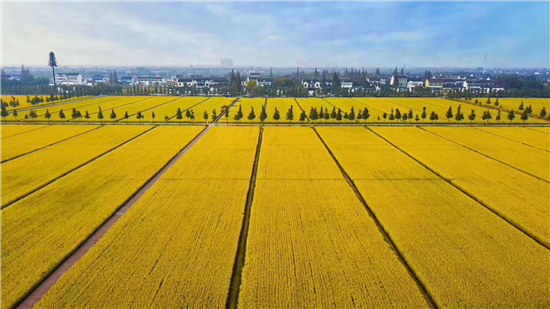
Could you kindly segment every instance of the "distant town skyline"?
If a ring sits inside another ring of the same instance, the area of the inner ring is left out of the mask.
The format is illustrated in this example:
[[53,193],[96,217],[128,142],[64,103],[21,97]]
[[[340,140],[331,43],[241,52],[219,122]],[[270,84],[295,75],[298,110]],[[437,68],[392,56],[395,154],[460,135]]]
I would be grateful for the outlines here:
[[4,3],[2,13],[3,23],[2,38],[3,65],[47,65],[48,51],[55,51],[60,66],[187,66],[191,65],[218,66],[222,58],[231,58],[235,67],[254,66],[271,67],[392,67],[405,65],[409,67],[480,67],[484,65],[483,57],[487,55],[486,67],[515,68],[532,67],[549,68],[549,36],[549,2],[515,2],[396,2],[392,3],[370,2],[299,3],[281,2],[257,3],[246,2],[226,3],[162,3],[34,3]]

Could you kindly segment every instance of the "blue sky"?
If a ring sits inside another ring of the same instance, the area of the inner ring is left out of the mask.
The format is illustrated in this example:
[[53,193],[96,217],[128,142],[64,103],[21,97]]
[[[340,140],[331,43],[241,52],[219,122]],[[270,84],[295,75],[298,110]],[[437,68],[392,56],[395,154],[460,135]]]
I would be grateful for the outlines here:
[[295,3],[285,2],[183,3],[163,2],[159,3],[4,3],[2,11],[2,48],[4,65],[29,65],[46,64],[49,50],[55,51],[60,65],[195,65],[199,63],[217,65],[222,57],[232,58],[236,66],[250,65],[273,66],[352,66],[356,67],[435,66],[471,67],[483,65],[483,56],[487,54],[487,67],[549,67],[550,2],[519,3],[515,2],[314,2]]

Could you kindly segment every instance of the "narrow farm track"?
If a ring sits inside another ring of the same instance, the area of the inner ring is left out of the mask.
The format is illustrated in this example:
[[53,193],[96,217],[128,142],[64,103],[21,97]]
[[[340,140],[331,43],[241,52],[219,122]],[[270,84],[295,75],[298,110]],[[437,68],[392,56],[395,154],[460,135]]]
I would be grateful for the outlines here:
[[[19,309],[30,309],[50,290],[61,277],[65,273],[87,253],[107,232],[150,188],[182,157],[210,130],[211,126],[208,126],[200,133],[175,156],[137,192],[112,216],[102,225],[72,254],[58,267],[34,290],[15,308]],[[141,134],[144,134],[153,129],[150,129]]]
[[226,115],[229,111],[236,103],[240,101],[240,98],[236,98],[226,109],[225,112],[221,113],[220,114],[215,121],[212,122],[216,125],[220,124],[219,123],[219,122],[222,118],[222,117]]
[[10,161],[24,156],[35,152],[41,150],[55,145],[66,141],[80,136],[98,129],[102,127],[103,126],[97,126],[99,127],[78,134],[55,142],[44,146],[25,153],[23,153],[14,157],[4,160],[1,161],[1,163],[5,163]]
[[481,155],[487,158],[495,161],[504,165],[508,167],[535,178],[538,180],[543,181],[547,183],[550,183],[547,179],[542,178],[529,172],[517,167],[493,157],[481,151],[472,148],[453,140],[431,131],[425,129],[421,127],[419,127],[419,129],[432,134],[438,137],[446,140]]
[[241,283],[242,281],[242,274],[245,263],[247,242],[250,223],[251,210],[254,199],[255,188],[260,157],[263,135],[263,128],[261,128],[259,134],[257,147],[248,191],[242,226],[239,238],[239,240],[235,262],[231,279],[226,307],[228,309],[236,309],[238,306],[238,301]]
[[134,140],[138,138],[144,134],[156,128],[156,126],[154,126],[146,130],[116,146],[110,149],[71,169],[65,172],[54,179],[51,180],[44,183],[38,187],[31,191],[10,201],[6,204],[1,207],[1,209],[4,209],[24,198],[46,187],[56,181],[83,167],[110,153],[116,150]]
[[[304,110],[296,99],[295,97],[294,100],[300,109],[300,111],[305,112]],[[308,122],[310,122],[309,115],[308,116],[306,112],[306,118]],[[297,117],[298,116],[297,118],[299,119],[300,115],[298,113]]]
[[351,178],[344,169],[328,146],[316,129],[314,127],[313,130],[322,143],[340,170],[343,176],[361,203],[365,208],[369,215],[373,220],[386,241],[397,256],[400,261],[406,269],[421,291],[431,308],[438,308],[432,297],[427,290],[424,283],[422,283],[402,254],[397,248],[394,241],[388,233],[367,203]]
[[535,235],[523,229],[517,224],[506,218],[501,214],[496,211],[486,203],[472,194],[468,192],[459,186],[454,183],[449,179],[445,177],[416,158],[384,137],[368,127],[364,127],[368,130],[392,146],[401,152],[421,165],[428,170],[460,191],[475,201],[515,228],[523,233],[542,246],[549,250],[550,250],[550,246],[549,246],[542,241]]

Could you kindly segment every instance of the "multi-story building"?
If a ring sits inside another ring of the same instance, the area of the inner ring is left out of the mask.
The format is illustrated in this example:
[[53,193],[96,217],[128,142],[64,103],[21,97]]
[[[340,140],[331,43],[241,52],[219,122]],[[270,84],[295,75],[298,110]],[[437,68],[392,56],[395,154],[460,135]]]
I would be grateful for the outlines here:
[[59,85],[82,85],[84,84],[82,76],[80,73],[61,73],[55,75],[56,84]]

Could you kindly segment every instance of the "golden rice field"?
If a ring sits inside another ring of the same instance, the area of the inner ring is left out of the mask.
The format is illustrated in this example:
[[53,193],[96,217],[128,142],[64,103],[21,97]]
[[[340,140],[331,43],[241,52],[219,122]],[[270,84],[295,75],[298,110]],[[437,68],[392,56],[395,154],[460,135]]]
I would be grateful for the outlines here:
[[[265,98],[242,99],[230,109],[229,126],[206,125],[201,113],[233,104],[235,98],[178,97],[98,97],[62,105],[81,104],[79,111],[103,109],[105,122],[49,124],[4,124],[0,125],[1,164],[1,309],[15,308],[46,280],[54,278],[36,298],[35,308],[366,308],[550,308],[550,128],[523,126],[406,126],[372,125],[373,119],[394,108],[421,113],[424,106],[438,112],[461,103],[441,99],[385,98],[267,99],[268,123],[273,124],[272,115],[277,107],[282,117],[281,126],[244,125],[252,105],[258,120]],[[296,124],[302,109],[322,106],[346,109],[368,108],[371,116],[364,127],[343,119],[340,126],[288,126],[284,116],[292,105]],[[86,243],[82,256],[72,254],[104,225],[106,229],[96,242]],[[233,118],[240,103],[243,107],[243,126],[236,126]],[[185,111],[193,109],[197,126],[185,117]],[[180,125],[175,113],[179,107],[183,114]],[[113,226],[103,224],[111,218],[119,219]],[[109,114],[113,108],[118,116],[110,122]],[[72,255],[76,264],[62,264]],[[127,111],[130,119],[118,118]],[[146,117],[138,121],[138,111]]]
[[[262,111],[262,106],[266,105],[266,114],[267,112],[267,107],[270,104],[266,104],[267,100],[264,98],[241,98],[232,106],[230,110],[228,119],[222,116],[221,123],[228,121],[234,123],[260,123],[260,115]],[[268,113],[265,122],[274,122],[273,117],[273,113],[271,114]],[[236,120],[235,117],[238,113],[239,109],[242,109],[243,116],[240,120]],[[252,110],[253,111],[254,117],[251,117]],[[253,119],[248,118],[250,117]]]
[[[535,115],[540,115],[541,109],[546,108],[547,116],[550,111],[550,99],[546,98],[499,98],[499,105],[504,109],[513,110],[517,113],[521,113],[524,111],[519,108],[523,101],[524,108],[528,106],[532,106],[534,116]],[[471,102],[475,102],[476,99],[483,105],[487,105],[487,97],[481,98],[476,98],[472,98]],[[497,98],[490,98],[493,106]]]
[[[267,118],[263,123],[326,123],[349,124],[377,123],[390,124],[484,124],[520,124],[524,122],[518,110],[512,122],[508,118],[507,107],[502,110],[498,119],[498,111],[485,106],[438,98],[332,98],[240,98],[232,107],[227,118],[222,116],[220,122],[233,124],[260,123],[261,106],[266,105]],[[212,123],[212,116],[214,108],[218,117],[222,112],[223,106],[230,106],[237,98],[213,97],[138,96],[109,96],[83,99],[76,102],[66,102],[35,106],[31,109],[20,110],[15,117],[12,108],[7,109],[9,114],[2,122],[80,122],[93,123],[97,122],[160,123],[206,123],[204,112],[208,114],[208,123]],[[332,117],[315,120],[310,119],[310,112],[312,108],[329,112],[341,110],[342,120]],[[524,99],[525,103],[533,104],[534,114],[538,115],[543,106],[548,104],[548,99]],[[550,121],[530,116],[524,123],[550,125]],[[369,116],[366,121],[357,115],[367,107]],[[286,116],[290,106],[293,106],[293,121],[287,121]],[[499,100],[509,105],[521,99],[504,98]],[[356,116],[354,120],[346,119],[345,115],[350,113],[353,107]],[[234,118],[241,106],[243,115],[240,121]],[[489,112],[492,117],[488,120],[481,119],[484,112]],[[81,117],[74,119],[72,115],[73,109],[81,113]],[[247,118],[254,107],[255,116],[251,121]],[[275,109],[279,110],[280,120],[274,120]],[[463,116],[462,120],[456,120],[459,107]],[[304,121],[299,121],[302,110],[307,115]],[[398,110],[401,115],[407,114],[407,120],[397,117]],[[453,116],[447,119],[447,112],[450,106]],[[194,119],[187,116],[187,111],[194,112]],[[31,110],[37,113],[37,118],[30,117]],[[438,115],[436,120],[430,118],[432,113]],[[178,108],[182,113],[180,120],[177,116]],[[45,116],[46,111],[52,116],[48,120]],[[65,114],[65,119],[60,117],[60,110]],[[98,118],[101,107],[103,119]],[[473,113],[476,117],[468,118]],[[124,118],[127,112],[129,118]],[[89,118],[84,117],[88,112]],[[546,107],[550,114],[550,107]],[[424,109],[426,113],[423,119]]]
[[[66,103],[77,101],[81,101],[93,98],[93,96],[74,97],[72,98],[62,99],[51,102],[46,102],[47,95],[37,95],[37,97],[43,99],[44,102],[33,105],[27,102],[27,95],[13,95],[15,96],[7,95],[2,95],[1,97],[4,102],[9,104],[14,98],[18,101],[20,105],[14,109],[17,110],[32,108],[39,108],[45,106],[49,106],[57,104]],[[29,99],[35,98],[35,95],[28,95]],[[14,110],[11,106],[7,108],[11,111]]]

